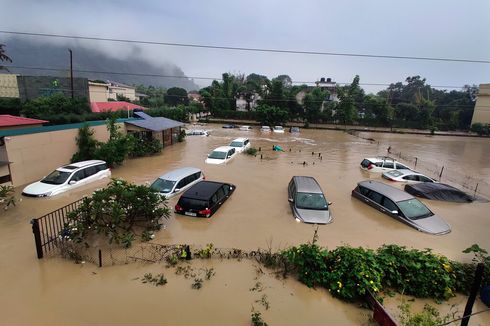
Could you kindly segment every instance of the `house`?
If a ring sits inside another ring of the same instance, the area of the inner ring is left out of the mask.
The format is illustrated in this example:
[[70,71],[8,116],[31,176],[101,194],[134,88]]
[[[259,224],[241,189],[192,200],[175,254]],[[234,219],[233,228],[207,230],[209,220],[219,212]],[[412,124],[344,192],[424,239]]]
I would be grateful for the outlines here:
[[0,115],[0,130],[12,129],[16,129],[30,127],[37,127],[41,126],[45,123],[47,123],[50,121],[27,118],[16,116],[5,114],[7,115]]
[[337,83],[331,80],[333,79],[329,78],[326,78],[326,80],[323,76],[320,80],[315,82],[316,86],[317,87],[328,91],[330,94],[329,98],[325,100],[328,101],[339,102],[338,96],[337,93]]
[[123,101],[111,101],[109,102],[92,102],[90,103],[91,111],[95,113],[100,112],[109,112],[124,111],[128,111],[128,115],[130,110],[131,111],[132,111],[136,109],[142,110],[146,110],[147,108],[131,103]]
[[235,97],[236,109],[238,111],[253,111],[258,107],[260,99],[261,100],[262,99],[259,94],[254,92],[254,93],[249,92],[247,93],[243,92],[245,93],[240,93]]
[[136,119],[129,120],[125,122],[127,134],[128,132],[139,138],[150,139],[158,139],[164,147],[171,145],[178,142],[178,138],[181,131],[181,127],[184,126],[184,123],[166,118],[162,117],[153,117],[143,112],[138,111],[133,113]]
[[117,100],[118,96],[127,98],[131,101],[140,100],[148,95],[136,93],[136,89],[135,87],[112,81],[107,80],[107,81],[94,80],[88,82],[89,87],[90,99],[91,102],[107,102],[110,100]]
[[473,115],[471,123],[472,125],[476,123],[486,124],[490,124],[490,84],[480,84]]

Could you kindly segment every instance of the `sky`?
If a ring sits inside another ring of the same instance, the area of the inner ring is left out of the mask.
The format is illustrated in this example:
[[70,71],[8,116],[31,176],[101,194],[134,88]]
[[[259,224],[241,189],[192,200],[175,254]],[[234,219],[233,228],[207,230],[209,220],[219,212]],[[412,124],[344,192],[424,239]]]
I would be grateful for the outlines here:
[[[165,42],[306,51],[375,54],[384,55],[452,58],[490,61],[490,1],[486,0],[418,0],[404,1],[382,0],[345,0],[341,1],[311,0],[296,1],[284,0],[249,0],[245,1],[207,0],[187,0],[175,1],[153,0],[132,1],[54,0],[0,0],[0,30]],[[490,64],[443,62],[274,53],[249,52],[93,41],[78,41],[82,45],[103,51],[118,58],[140,57],[156,64],[171,63],[180,67],[187,76],[219,78],[223,72],[242,74],[258,73],[272,78],[282,74],[288,74],[294,82],[313,82],[322,77],[329,77],[340,83],[349,83],[356,74],[360,76],[361,84],[377,83],[386,84],[405,80],[407,76],[421,75],[429,84],[437,86],[462,86],[466,84],[490,83]],[[31,37],[38,42],[70,42],[62,39]],[[0,33],[0,43],[7,43],[7,55],[9,34]],[[201,88],[210,84],[210,80],[194,79]],[[364,85],[365,90],[373,92],[385,87]]]

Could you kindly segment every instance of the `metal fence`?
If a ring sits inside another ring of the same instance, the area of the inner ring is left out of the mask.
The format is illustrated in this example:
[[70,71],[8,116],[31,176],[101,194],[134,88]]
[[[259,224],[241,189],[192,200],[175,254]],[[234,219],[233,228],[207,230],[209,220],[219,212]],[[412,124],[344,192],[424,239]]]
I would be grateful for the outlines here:
[[61,234],[68,220],[68,214],[78,208],[85,198],[76,201],[58,209],[41,217],[33,219],[31,221],[37,255],[39,259],[43,258],[44,256],[53,251],[58,250],[62,239]]

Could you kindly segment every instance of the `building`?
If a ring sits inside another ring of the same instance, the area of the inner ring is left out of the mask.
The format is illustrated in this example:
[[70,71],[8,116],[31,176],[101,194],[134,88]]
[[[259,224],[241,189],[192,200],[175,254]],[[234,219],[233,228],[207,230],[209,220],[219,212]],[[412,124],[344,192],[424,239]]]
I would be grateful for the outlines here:
[[89,86],[90,100],[92,102],[107,102],[110,100],[118,100],[118,96],[120,97],[124,97],[132,101],[140,100],[146,96],[145,94],[136,93],[136,89],[135,87],[112,81],[104,81],[97,80],[93,81],[88,81]]
[[325,100],[327,101],[331,101],[338,102],[337,87],[337,83],[331,80],[333,79],[329,78],[326,78],[326,79],[322,77],[320,80],[315,82],[316,86],[317,87],[328,91],[330,94],[329,98]]
[[22,117],[9,115],[0,115],[0,130],[12,129],[16,129],[30,127],[39,127],[43,125],[44,123],[48,123],[50,121],[34,119]]
[[107,102],[101,101],[103,102],[92,102],[90,103],[91,111],[94,112],[104,112],[127,111],[132,111],[136,109],[143,110],[144,110],[148,109],[142,106],[127,102],[123,101],[113,101]]
[[177,121],[162,117],[152,117],[143,112],[134,112],[134,116],[138,119],[129,120],[125,122],[127,132],[134,134],[137,138],[156,139],[160,141],[164,147],[177,143],[181,128],[184,124],[178,121]]
[[109,88],[110,84],[104,82],[94,81],[88,81],[90,102],[107,102],[109,97]]
[[490,124],[490,84],[479,84],[479,90],[476,101],[473,115],[471,123],[472,125],[476,123],[486,124]]
[[0,98],[19,98],[19,90],[17,80],[17,75],[15,74],[0,74]]
[[260,99],[261,100],[262,99],[258,93],[241,93],[236,96],[235,101],[236,99],[236,110],[239,111],[253,111],[258,107]]
[[[28,76],[18,75],[17,80],[19,91],[19,96],[21,101],[25,101],[34,99],[45,96],[49,96],[55,94],[62,94],[67,97],[71,97],[71,79],[67,77],[37,76]],[[88,83],[88,79],[84,78],[73,78],[73,95],[77,98],[89,98]]]

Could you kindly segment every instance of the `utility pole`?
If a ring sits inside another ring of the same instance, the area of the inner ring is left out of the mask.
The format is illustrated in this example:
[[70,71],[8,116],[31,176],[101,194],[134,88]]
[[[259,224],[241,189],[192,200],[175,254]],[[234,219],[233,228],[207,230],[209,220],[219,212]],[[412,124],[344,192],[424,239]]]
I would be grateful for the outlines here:
[[72,50],[70,49],[68,49],[70,54],[70,77],[71,93],[71,97],[73,100],[74,96],[74,88],[73,71],[73,65],[72,54]]

